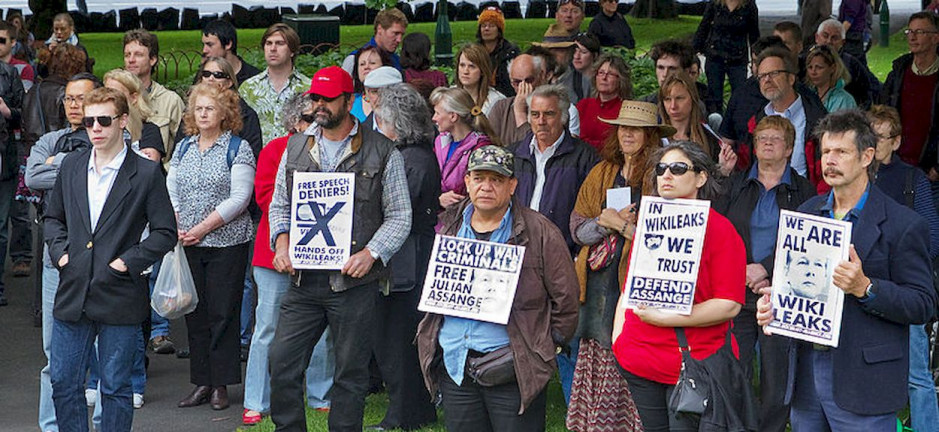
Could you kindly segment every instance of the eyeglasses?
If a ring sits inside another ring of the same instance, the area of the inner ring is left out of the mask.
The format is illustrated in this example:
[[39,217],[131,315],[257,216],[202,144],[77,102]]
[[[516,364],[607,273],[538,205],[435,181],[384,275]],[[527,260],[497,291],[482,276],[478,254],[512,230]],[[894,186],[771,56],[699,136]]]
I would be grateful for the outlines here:
[[754,137],[757,142],[782,142],[784,141],[784,137],[780,135],[758,135]]
[[338,95],[334,97],[326,97],[318,94],[312,93],[311,95],[310,93],[310,98],[313,103],[317,103],[321,101],[328,103],[332,102],[338,99],[341,95]]
[[758,81],[762,81],[766,78],[770,78],[772,80],[776,79],[780,74],[788,74],[789,72],[790,71],[782,70],[775,70],[773,71],[772,71],[760,74],[757,75]]
[[6,44],[8,40],[8,38],[4,37],[0,37],[0,44]]
[[604,71],[599,71],[595,74],[597,78],[606,78],[608,77],[614,79],[619,79],[620,75],[614,72]]
[[681,176],[690,170],[692,170],[696,172],[701,171],[697,168],[690,165],[684,162],[674,162],[670,164],[660,163],[655,166],[655,172],[656,176],[663,176],[667,170],[671,172],[673,176]]
[[203,70],[201,73],[202,78],[205,79],[212,77],[216,79],[230,79],[230,75],[224,72],[220,71],[213,71]]
[[511,85],[516,86],[520,85],[522,83],[533,84],[535,79],[534,77],[528,77],[530,78],[522,79],[511,79]]
[[83,96],[75,96],[77,97],[69,96],[65,96],[64,98],[64,102],[66,105],[70,105],[74,103],[78,104],[82,104],[83,102]]
[[93,127],[96,120],[99,125],[103,127],[109,127],[112,125],[112,121],[121,117],[120,114],[116,116],[99,116],[95,117],[89,116],[83,117],[82,124],[85,128],[89,129]]
[[314,114],[310,113],[312,114],[301,114],[300,118],[303,122],[310,123],[310,124],[314,123],[316,118]]
[[935,34],[939,33],[939,31],[932,30],[934,31],[920,29],[910,30],[912,29],[907,29],[903,31],[904,35],[908,36],[912,34],[918,36],[920,36],[928,34]]

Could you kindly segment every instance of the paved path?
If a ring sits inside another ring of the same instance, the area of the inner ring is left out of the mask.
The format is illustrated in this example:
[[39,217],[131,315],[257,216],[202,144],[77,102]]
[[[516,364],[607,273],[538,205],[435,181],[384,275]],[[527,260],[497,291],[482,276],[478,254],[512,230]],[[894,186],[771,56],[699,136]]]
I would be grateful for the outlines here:
[[[46,361],[42,349],[40,328],[32,327],[32,278],[13,278],[8,267],[6,274],[6,295],[11,305],[0,308],[0,432],[38,432],[38,413],[39,371]],[[157,355],[151,353],[144,407],[135,411],[134,431],[205,432],[231,432],[240,426],[243,394],[243,385],[229,387],[231,407],[222,411],[214,411],[207,405],[185,409],[176,408],[176,403],[188,394],[192,387],[188,381],[188,360],[177,359],[174,355]],[[185,344],[185,323],[181,320],[171,323],[172,340]]]

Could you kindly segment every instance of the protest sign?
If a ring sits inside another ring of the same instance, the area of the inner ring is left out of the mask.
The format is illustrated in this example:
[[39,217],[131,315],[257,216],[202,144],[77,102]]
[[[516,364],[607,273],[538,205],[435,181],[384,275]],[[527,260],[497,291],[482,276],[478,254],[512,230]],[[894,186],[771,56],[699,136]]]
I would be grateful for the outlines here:
[[430,262],[418,309],[422,311],[507,325],[516,290],[526,247],[439,235],[435,239]]
[[710,208],[710,202],[703,200],[671,199],[644,196],[641,201],[636,230],[632,244],[631,255],[625,287],[625,307],[629,309],[644,306],[686,315],[691,313],[704,239]]
[[289,237],[290,257],[293,267],[297,269],[341,270],[350,256],[354,194],[354,173],[295,172],[294,176],[291,203],[291,225]]
[[780,214],[772,288],[772,301],[774,309],[774,319],[769,325],[773,334],[778,334],[837,348],[839,339],[844,292],[832,283],[834,268],[842,261],[848,261],[851,241],[851,223],[833,219],[782,210]]

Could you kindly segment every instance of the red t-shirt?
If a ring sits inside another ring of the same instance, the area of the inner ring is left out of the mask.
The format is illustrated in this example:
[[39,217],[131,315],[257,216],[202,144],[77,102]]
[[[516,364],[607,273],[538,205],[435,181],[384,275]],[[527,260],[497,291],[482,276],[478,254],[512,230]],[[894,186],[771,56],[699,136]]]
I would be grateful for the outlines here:
[[598,152],[602,150],[609,131],[613,129],[613,125],[600,121],[599,118],[612,120],[617,118],[623,101],[618,97],[605,102],[600,102],[599,97],[582,99],[577,105],[577,108],[580,120],[580,139],[595,148]]
[[269,142],[261,151],[258,158],[254,188],[257,202],[262,212],[261,220],[258,226],[251,265],[270,269],[273,269],[273,263],[274,253],[271,248],[270,230],[268,212],[272,200],[278,167],[285,151],[289,136],[277,138]]
[[[743,242],[730,222],[711,208],[709,213],[694,299],[695,304],[716,298],[731,300],[743,304],[745,299],[746,255]],[[680,373],[681,357],[674,329],[670,327],[658,327],[642,322],[631,310],[627,310],[623,331],[613,345],[614,354],[621,366],[631,373],[649,380],[670,385],[676,384]],[[730,327],[730,321],[709,327],[690,327],[685,329],[693,359],[702,359],[712,355],[725,343],[726,333]],[[738,354],[736,342],[733,341],[734,354]]]
[[9,64],[13,66],[17,69],[20,74],[21,81],[24,81],[24,87],[27,80],[31,84],[35,81],[35,76],[33,68],[26,62],[16,58],[11,58]]

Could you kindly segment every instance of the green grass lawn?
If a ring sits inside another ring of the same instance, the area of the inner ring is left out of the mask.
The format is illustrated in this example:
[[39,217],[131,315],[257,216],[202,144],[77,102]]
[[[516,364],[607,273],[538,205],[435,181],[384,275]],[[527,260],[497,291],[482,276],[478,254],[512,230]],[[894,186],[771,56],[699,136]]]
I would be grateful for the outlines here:
[[[559,381],[556,375],[548,384],[547,402],[546,431],[551,432],[562,432],[567,430],[565,427],[566,409]],[[388,401],[387,394],[382,393],[369,396],[366,401],[364,426],[376,424],[381,421],[387,408]],[[327,424],[328,414],[307,408],[307,426],[309,431],[324,431],[328,429]],[[265,417],[263,421],[258,426],[240,428],[239,431],[246,432],[269,432],[274,430],[274,426],[269,417]],[[442,410],[438,410],[438,420],[434,425],[421,429],[422,432],[445,432],[442,415]]]
[[[629,18],[640,51],[647,50],[655,41],[670,37],[688,36],[694,32],[701,17],[682,16],[676,19],[667,21]],[[95,73],[100,76],[109,70],[123,66],[122,43],[122,33],[86,33],[80,35],[81,41],[87,48],[90,55],[96,59]],[[528,47],[532,41],[540,41],[545,29],[554,20],[550,19],[529,19],[525,20],[507,20],[506,37],[524,49]],[[173,51],[201,52],[201,31],[166,31],[158,33],[161,53],[166,54]],[[340,27],[341,52],[344,54],[367,42],[373,34],[373,27],[369,25],[345,26]],[[240,53],[248,52],[248,56],[260,58],[259,40],[263,34],[264,29],[246,29],[238,31]],[[451,22],[455,52],[464,43],[475,41],[476,21]],[[433,37],[436,23],[416,23],[408,26],[408,32],[423,32]],[[194,66],[198,67],[198,59],[193,54]],[[588,18],[583,25],[585,29],[590,22]],[[162,74],[157,78],[163,81]]]

